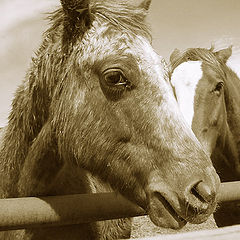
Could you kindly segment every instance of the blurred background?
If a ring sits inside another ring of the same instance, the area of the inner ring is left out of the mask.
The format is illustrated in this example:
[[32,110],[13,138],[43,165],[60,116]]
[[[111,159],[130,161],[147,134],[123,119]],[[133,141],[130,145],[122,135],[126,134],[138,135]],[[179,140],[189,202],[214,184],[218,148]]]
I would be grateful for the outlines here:
[[[168,61],[171,52],[176,48],[183,50],[190,47],[204,47],[209,48],[213,43],[218,50],[233,44],[233,54],[228,64],[240,75],[240,0],[234,0],[152,0],[148,21],[152,29],[153,39],[153,45],[156,51]],[[31,57],[40,44],[43,31],[47,28],[48,22],[46,21],[47,13],[57,8],[60,1],[56,0],[0,0],[0,7],[1,11],[0,20],[0,127],[7,125],[7,118],[10,108],[11,102],[14,92],[24,77],[26,71],[30,61]]]

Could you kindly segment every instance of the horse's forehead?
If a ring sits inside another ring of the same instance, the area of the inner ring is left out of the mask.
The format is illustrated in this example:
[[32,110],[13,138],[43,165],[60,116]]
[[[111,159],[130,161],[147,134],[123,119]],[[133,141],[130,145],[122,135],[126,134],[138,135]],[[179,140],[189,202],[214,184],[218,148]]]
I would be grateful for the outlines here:
[[160,69],[164,68],[162,61],[162,57],[157,54],[154,50],[151,45],[147,40],[142,37],[138,36],[135,36],[133,40],[133,44],[128,48],[127,47],[126,52],[137,57],[137,60],[139,64],[139,67],[143,68],[147,68],[145,69],[151,71],[154,69],[157,71],[159,71],[159,67]]
[[213,65],[204,64],[202,68],[203,68],[203,71],[205,76],[209,81],[214,80],[212,81],[216,81],[216,79],[219,79],[224,78],[224,74],[222,69],[217,66]]
[[[109,30],[109,25],[107,24],[99,25],[97,21],[82,42],[86,41],[87,42],[83,45],[88,47],[84,49],[83,58],[80,60],[89,63],[94,63],[96,61],[106,60],[108,56],[112,56],[114,55],[118,56],[125,55],[125,56],[129,55],[133,56],[136,60],[138,67],[145,72],[152,75],[155,71],[159,76],[162,75],[167,71],[164,67],[162,62],[162,58],[155,52],[150,43],[149,40],[142,36],[134,33],[129,32],[125,32],[118,31],[113,28]],[[159,83],[158,77],[151,79]],[[96,54],[91,54],[94,52]]]
[[169,81],[167,66],[165,64],[163,57],[159,56],[152,47],[150,43],[147,40],[140,36],[135,36],[134,41],[134,45],[126,50],[127,51],[131,54],[137,56],[137,60],[140,70],[152,77],[148,78],[151,83],[160,88],[164,92],[165,90],[168,91],[168,88],[165,89],[165,83]]
[[199,81],[202,77],[203,75],[202,66],[202,62],[200,61],[189,61],[181,64],[173,71],[171,79],[171,82],[175,89],[176,96],[180,109],[183,114],[185,119],[190,127],[191,127],[194,113],[194,99],[196,87]]
[[[163,62],[163,60],[154,50],[149,40],[145,37],[127,30],[125,31],[120,31],[106,23],[107,24],[101,24],[97,21],[95,21],[91,29],[87,32],[82,40],[78,53],[81,55],[78,59],[78,64],[82,67],[87,65],[89,70],[90,71],[83,73],[88,75],[92,68],[88,66],[100,66],[95,63],[111,63],[113,56],[116,62],[117,58],[122,59],[121,64],[124,64],[124,59],[132,59],[137,64],[133,64],[139,69],[135,69],[140,73],[140,78],[137,80],[142,86],[147,87],[152,86],[158,90],[159,95],[163,96],[167,96],[170,90],[168,72]],[[124,57],[129,56],[129,58]]]
[[201,78],[203,74],[202,67],[202,62],[200,61],[189,61],[181,64],[177,67],[174,70],[172,74],[171,81],[173,86],[176,87],[181,88],[179,87],[190,88],[195,88],[197,84]]
[[[137,57],[144,58],[149,58],[157,64],[159,63],[159,59],[151,46],[150,42],[146,38],[131,32],[130,30],[122,31],[116,29],[112,27],[107,23],[101,25],[98,21],[94,21],[91,29],[88,33],[86,37],[87,43],[88,48],[86,52],[90,51],[93,52],[93,51],[97,53],[95,56],[99,59],[104,58],[109,54],[111,55],[115,53],[116,54],[121,54],[119,53],[125,54],[129,53]],[[92,53],[87,56],[94,56]]]

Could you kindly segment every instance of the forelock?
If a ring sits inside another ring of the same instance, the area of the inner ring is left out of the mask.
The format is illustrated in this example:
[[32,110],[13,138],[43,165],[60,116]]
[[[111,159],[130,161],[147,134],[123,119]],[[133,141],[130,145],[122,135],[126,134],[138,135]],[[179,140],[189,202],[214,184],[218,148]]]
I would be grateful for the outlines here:
[[190,48],[184,51],[172,61],[171,66],[171,73],[173,72],[175,68],[176,68],[181,64],[185,62],[192,61],[201,61],[211,67],[212,71],[213,70],[222,76],[225,76],[223,69],[223,64],[219,61],[218,60],[214,53],[214,49],[213,45],[210,49],[202,48]]

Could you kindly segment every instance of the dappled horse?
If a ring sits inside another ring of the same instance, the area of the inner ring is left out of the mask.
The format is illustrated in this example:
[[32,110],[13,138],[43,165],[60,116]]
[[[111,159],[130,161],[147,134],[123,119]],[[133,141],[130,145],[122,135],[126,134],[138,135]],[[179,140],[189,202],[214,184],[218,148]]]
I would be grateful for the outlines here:
[[[216,195],[219,184],[219,179],[209,157],[205,153],[192,131],[185,123],[178,109],[176,101],[172,93],[167,73],[161,64],[161,60],[150,45],[150,37],[144,20],[151,1],[144,1],[138,6],[132,6],[122,1],[73,1],[61,0],[62,6],[51,15],[51,25],[44,35],[43,42],[32,61],[25,80],[17,89],[6,129],[3,138],[0,156],[1,168],[1,197],[36,196],[117,191],[130,200],[145,209],[154,223],[159,226],[174,228],[180,228],[188,222],[197,223],[204,222],[216,207]],[[126,238],[130,236],[131,219],[117,219],[86,224],[2,232],[0,239],[105,239]]]
[[[240,180],[240,80],[236,74],[227,65],[227,61],[232,53],[232,48],[231,47],[215,52],[213,48],[209,49],[199,48],[191,48],[181,52],[176,49],[172,54],[170,58],[171,66],[171,82],[174,88],[176,97],[183,115],[195,134],[202,144],[205,150],[211,157],[214,166],[222,182]],[[218,226],[232,225],[240,222],[240,212],[239,203],[222,204],[215,214],[215,219]]]

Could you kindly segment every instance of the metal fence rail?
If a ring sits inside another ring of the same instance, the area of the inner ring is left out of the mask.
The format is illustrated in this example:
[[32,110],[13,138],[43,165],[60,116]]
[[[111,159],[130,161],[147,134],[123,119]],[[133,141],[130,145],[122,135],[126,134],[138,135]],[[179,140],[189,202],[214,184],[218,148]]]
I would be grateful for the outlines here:
[[[146,214],[143,209],[135,205],[118,194],[114,193],[100,193],[96,194],[81,194],[58,196],[38,197],[40,198],[35,197],[0,199],[0,231],[5,230],[28,228],[32,228],[62,225],[68,225],[111,219],[144,215]],[[240,200],[240,181],[238,182],[221,183],[220,192],[218,198],[221,202]]]

